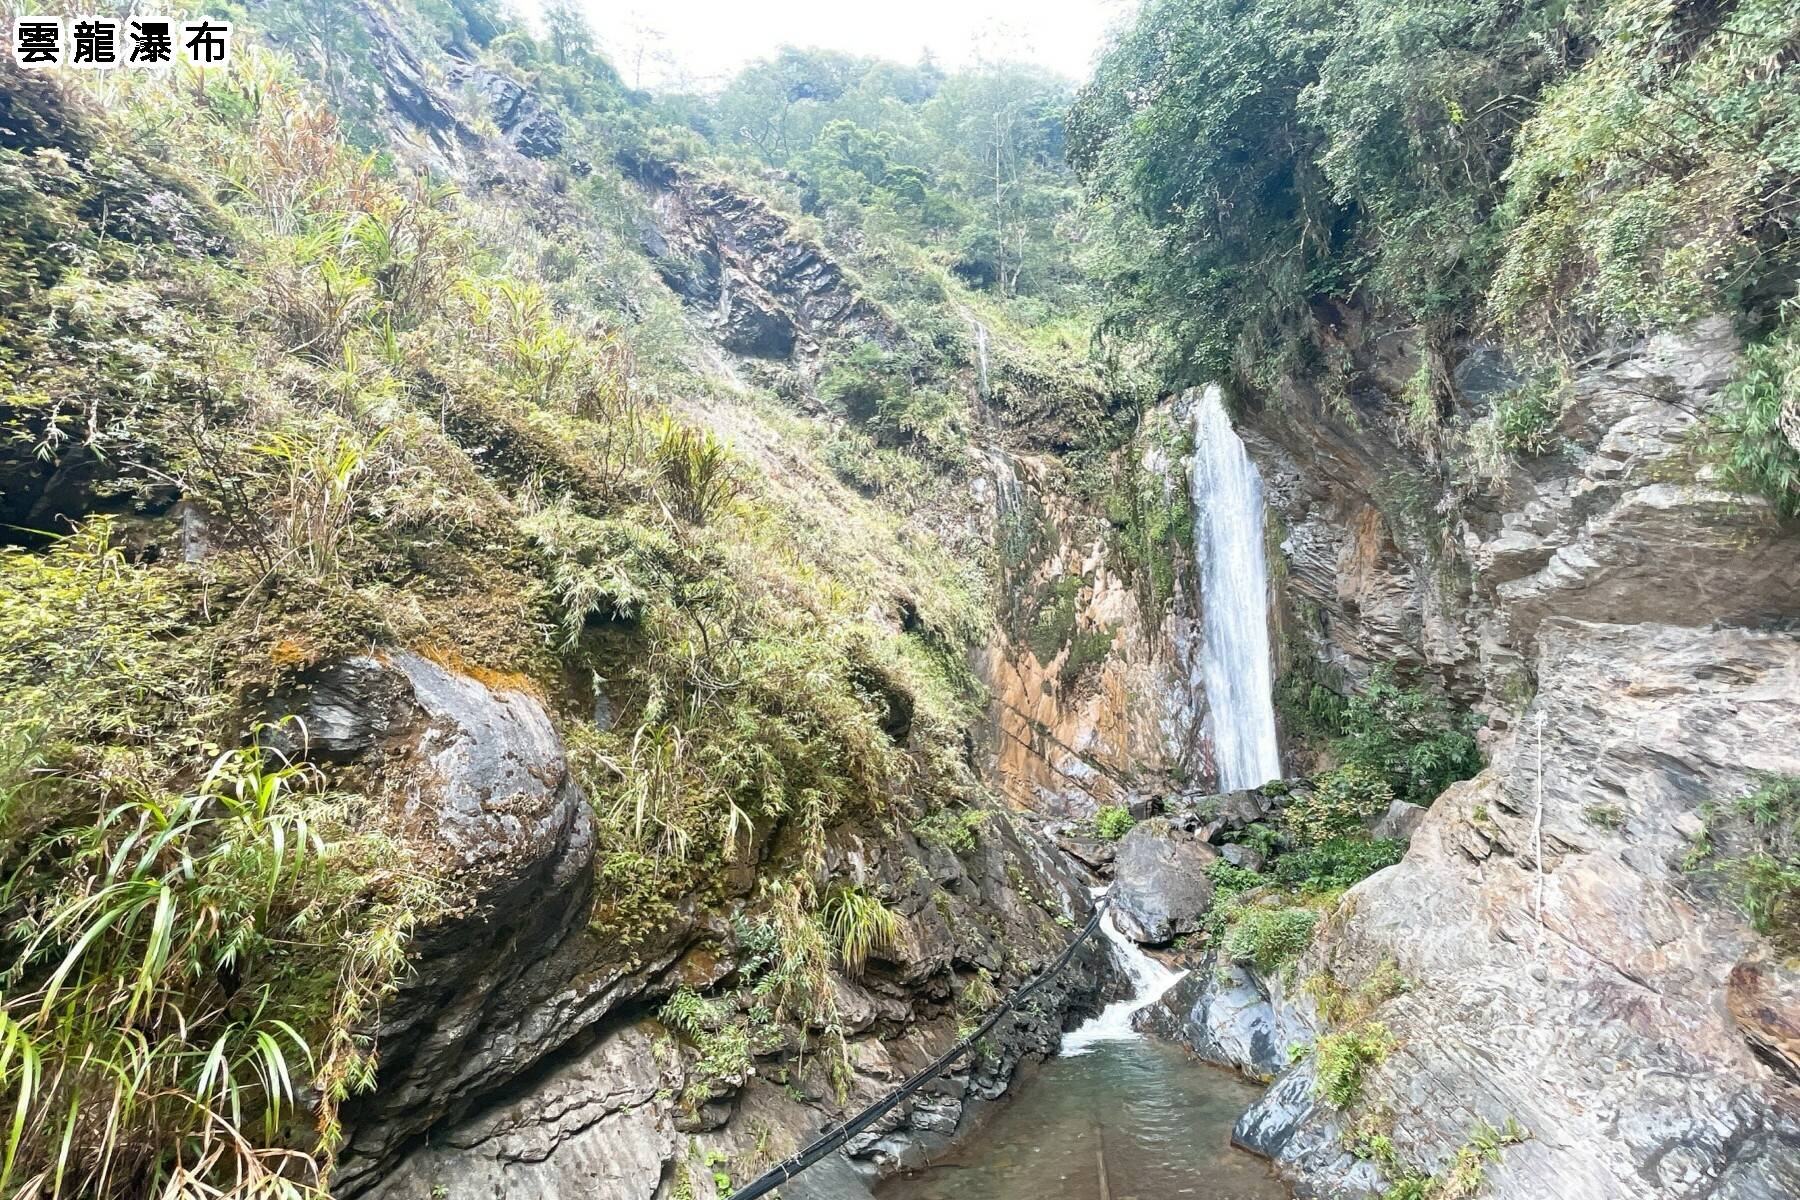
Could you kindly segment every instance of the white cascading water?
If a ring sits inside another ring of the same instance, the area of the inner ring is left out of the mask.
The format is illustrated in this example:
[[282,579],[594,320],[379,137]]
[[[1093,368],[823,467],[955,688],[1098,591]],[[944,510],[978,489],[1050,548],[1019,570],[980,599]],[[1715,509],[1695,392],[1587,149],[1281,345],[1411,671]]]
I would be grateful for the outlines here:
[[983,323],[971,316],[967,318],[973,329],[978,360],[979,393],[985,399],[989,394],[988,331]]
[[1281,775],[1272,698],[1272,673],[1261,477],[1229,419],[1218,386],[1209,384],[1195,408],[1191,492],[1204,638],[1200,656],[1200,680],[1210,707],[1220,791],[1229,791],[1258,786]]
[[1173,971],[1147,954],[1131,939],[1119,931],[1109,910],[1101,923],[1101,930],[1113,947],[1131,982],[1132,990],[1128,997],[1108,1005],[1101,1013],[1064,1035],[1059,1054],[1068,1057],[1085,1053],[1101,1043],[1132,1040],[1141,1036],[1131,1025],[1136,1013],[1157,1001],[1186,974]]

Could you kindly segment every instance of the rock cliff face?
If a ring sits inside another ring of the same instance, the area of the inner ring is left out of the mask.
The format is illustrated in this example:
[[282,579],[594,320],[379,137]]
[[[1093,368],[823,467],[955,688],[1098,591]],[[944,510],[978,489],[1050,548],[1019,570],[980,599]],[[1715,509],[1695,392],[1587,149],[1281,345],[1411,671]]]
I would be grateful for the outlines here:
[[633,162],[627,165],[648,191],[654,220],[642,229],[642,246],[666,284],[686,301],[700,310],[724,350],[755,359],[812,361],[825,337],[852,337],[891,349],[899,337],[892,321],[854,287],[838,264],[815,242],[795,232],[786,218],[735,186],[669,163]]
[[[1799,536],[1780,527],[1757,499],[1720,491],[1696,464],[1692,440],[1729,373],[1736,347],[1723,324],[1708,323],[1600,357],[1575,374],[1553,454],[1438,492],[1418,455],[1383,427],[1379,393],[1343,415],[1296,389],[1283,410],[1260,414],[1252,440],[1283,524],[1293,627],[1317,656],[1355,678],[1389,661],[1487,713],[1489,769],[1442,796],[1425,817],[1403,862],[1354,887],[1288,981],[1199,972],[1162,1019],[1205,1056],[1280,1078],[1237,1128],[1241,1142],[1272,1156],[1302,1196],[1376,1195],[1385,1182],[1375,1164],[1349,1152],[1357,1122],[1375,1122],[1405,1161],[1441,1170],[1477,1129],[1515,1122],[1530,1135],[1487,1166],[1489,1193],[1500,1198],[1780,1197],[1800,1189],[1800,1116],[1791,965],[1688,860],[1710,805],[1745,796],[1765,773],[1800,773]],[[1405,985],[1355,1021],[1392,1038],[1347,1112],[1317,1096],[1314,1039],[1343,1030],[1320,1012],[1319,993],[1354,993],[1377,974],[1397,972]],[[1476,379],[1463,393],[1475,413],[1488,401]]]
[[[1003,604],[1008,616],[978,666],[992,693],[990,716],[991,769],[1010,802],[1052,817],[1086,818],[1102,805],[1141,807],[1209,770],[1202,727],[1203,701],[1189,686],[1187,661],[1198,649],[1191,587],[1185,583],[1166,605],[1156,603],[1121,567],[1106,523],[1062,494],[1050,464],[1030,457],[994,461],[995,537],[1006,559]],[[1171,473],[1171,486],[1179,484],[1179,462],[1155,459],[1152,466]],[[1174,561],[1192,561],[1186,546],[1173,547]]]

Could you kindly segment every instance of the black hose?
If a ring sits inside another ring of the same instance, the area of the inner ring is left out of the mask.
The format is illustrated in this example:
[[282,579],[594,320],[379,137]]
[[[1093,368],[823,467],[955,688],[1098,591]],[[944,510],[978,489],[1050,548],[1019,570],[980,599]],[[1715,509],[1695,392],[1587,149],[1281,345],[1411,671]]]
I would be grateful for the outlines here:
[[728,1200],[753,1200],[784,1184],[840,1147],[885,1115],[919,1089],[940,1075],[984,1037],[1003,1016],[1007,1015],[1051,977],[1063,971],[1076,952],[1097,929],[1110,897],[1102,897],[1088,922],[1055,963],[1023,985],[989,1015],[976,1030],[959,1041],[920,1072],[909,1078],[899,1089],[822,1134],[819,1138],[745,1186],[732,1192]]

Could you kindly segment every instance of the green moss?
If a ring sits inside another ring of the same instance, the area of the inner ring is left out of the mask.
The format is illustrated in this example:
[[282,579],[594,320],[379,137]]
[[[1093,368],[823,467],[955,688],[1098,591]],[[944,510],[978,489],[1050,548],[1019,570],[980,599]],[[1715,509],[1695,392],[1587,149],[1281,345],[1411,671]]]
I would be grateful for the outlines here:
[[1067,655],[1059,672],[1059,681],[1066,687],[1077,683],[1089,669],[1109,659],[1118,637],[1118,626],[1106,625],[1095,628],[1078,630],[1070,640]]
[[1079,576],[1070,575],[1054,580],[1040,593],[1025,642],[1040,663],[1050,663],[1069,643],[1075,628],[1079,610],[1079,596],[1086,582]]

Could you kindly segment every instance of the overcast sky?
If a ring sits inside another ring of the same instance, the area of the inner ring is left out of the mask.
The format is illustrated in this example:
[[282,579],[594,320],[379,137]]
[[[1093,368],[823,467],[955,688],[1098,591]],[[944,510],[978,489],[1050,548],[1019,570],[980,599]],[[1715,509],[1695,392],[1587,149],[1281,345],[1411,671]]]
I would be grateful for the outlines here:
[[[770,55],[783,45],[816,46],[914,63],[927,49],[940,65],[950,69],[985,57],[1031,60],[1078,81],[1085,79],[1107,28],[1135,7],[1133,0],[659,0],[580,0],[602,45],[629,84],[653,88],[695,86],[720,82],[746,62]],[[512,0],[535,23],[542,0]]]

